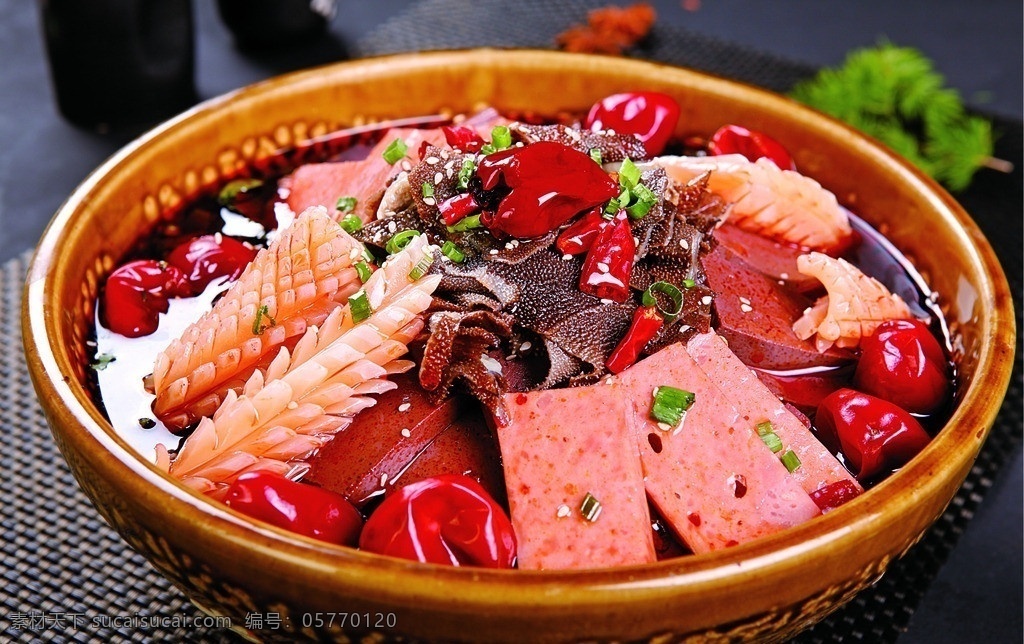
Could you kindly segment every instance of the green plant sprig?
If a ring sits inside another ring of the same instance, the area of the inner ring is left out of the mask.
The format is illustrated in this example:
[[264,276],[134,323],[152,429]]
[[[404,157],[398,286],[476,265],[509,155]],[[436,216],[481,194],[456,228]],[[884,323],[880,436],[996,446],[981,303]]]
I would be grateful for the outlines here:
[[916,49],[883,43],[876,47],[852,51],[840,67],[822,70],[817,76],[794,87],[790,95],[797,100],[835,117],[881,141],[951,190],[964,190],[980,167],[993,165],[993,136],[991,124],[985,119],[967,114],[958,92],[944,86],[945,80],[934,68],[932,62]]

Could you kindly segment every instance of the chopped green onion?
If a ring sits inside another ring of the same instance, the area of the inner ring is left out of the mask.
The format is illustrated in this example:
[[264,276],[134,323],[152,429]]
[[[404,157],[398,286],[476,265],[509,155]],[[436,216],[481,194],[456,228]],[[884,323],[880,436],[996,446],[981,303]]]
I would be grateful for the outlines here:
[[138,424],[144,429],[151,429],[155,427],[156,423],[153,418],[145,417],[140,417],[138,420]]
[[640,219],[644,217],[657,202],[657,198],[651,190],[642,184],[638,184],[630,190],[632,195],[636,201],[626,208],[630,217],[634,219]]
[[457,187],[459,189],[466,189],[476,167],[475,162],[470,158],[465,158],[458,174]]
[[591,148],[589,151],[589,155],[597,164],[602,165],[602,154],[600,148]]
[[337,210],[343,213],[353,212],[357,204],[357,198],[350,196],[343,196],[338,198],[336,205]]
[[780,457],[782,462],[790,473],[794,472],[802,464],[799,458],[791,448]]
[[90,364],[90,367],[97,371],[103,370],[112,362],[116,361],[116,356],[107,353],[97,354],[94,362]]
[[617,197],[611,199],[605,209],[605,214],[616,214],[621,209],[627,206],[630,200],[630,194],[629,190],[624,188]]
[[393,165],[400,160],[405,157],[408,150],[408,146],[401,138],[397,138],[389,144],[382,154],[383,158],[389,165]]
[[386,244],[385,249],[389,255],[397,253],[406,247],[415,237],[421,234],[418,230],[407,229],[399,232],[392,236]]
[[364,246],[362,248],[362,257],[366,262],[371,263],[375,263],[376,259],[368,247]]
[[481,147],[480,152],[483,155],[489,155],[497,151],[497,149],[492,143],[487,143]]
[[480,219],[480,214],[465,217],[454,225],[446,226],[449,233],[463,232],[482,227],[482,223]]
[[421,187],[422,196],[425,198],[434,196],[434,186],[428,182],[424,182]]
[[348,301],[353,318],[353,322],[358,323],[370,317],[372,312],[368,297],[364,289],[361,289],[349,297]]
[[491,132],[491,142],[496,151],[511,147],[512,143],[511,133],[508,127],[503,125],[499,125],[494,127]]
[[640,180],[641,174],[639,169],[628,157],[622,161],[619,171],[619,181],[621,186],[626,190],[630,190],[637,186]]
[[783,444],[778,435],[772,432],[761,436],[761,438],[765,445],[774,453],[780,452],[783,448]]
[[342,229],[351,234],[361,229],[362,227],[362,221],[356,214],[346,214],[339,223]]
[[684,287],[688,289],[693,288],[696,286],[695,280],[688,278],[684,278],[682,282]]
[[409,275],[410,280],[415,281],[423,277],[429,270],[433,262],[433,256],[429,254],[425,254],[413,268],[410,272]]
[[598,518],[602,510],[602,504],[588,491],[581,504],[580,511],[584,519],[590,522],[595,522]]
[[[642,294],[642,302],[644,306],[655,306],[665,319],[666,321],[670,322],[676,318],[681,312],[683,304],[683,296],[681,291],[674,285],[665,281],[653,282]],[[654,293],[661,293],[667,296],[671,299],[673,306],[671,309],[662,308],[659,298]]]
[[462,263],[465,259],[465,254],[459,249],[457,245],[450,241],[445,241],[441,248],[442,254],[454,263]]
[[685,412],[690,408],[695,401],[695,393],[665,385],[655,388],[653,396],[654,400],[651,410],[651,415],[655,420],[673,426],[679,425]]
[[768,434],[774,433],[774,428],[770,421],[766,420],[757,424],[755,428],[759,436],[763,437]]
[[369,279],[373,272],[369,264],[365,261],[360,261],[353,265],[361,282],[364,283]]
[[244,193],[252,189],[262,186],[263,181],[255,178],[247,178],[233,180],[226,184],[221,190],[218,196],[219,203],[224,206],[230,206],[239,194]]
[[[268,327],[276,325],[276,321],[269,313],[269,309],[267,305],[262,305],[257,308],[256,313],[252,326],[252,333],[255,335],[262,335],[263,331]],[[269,322],[269,324],[264,325],[263,320],[264,316]]]

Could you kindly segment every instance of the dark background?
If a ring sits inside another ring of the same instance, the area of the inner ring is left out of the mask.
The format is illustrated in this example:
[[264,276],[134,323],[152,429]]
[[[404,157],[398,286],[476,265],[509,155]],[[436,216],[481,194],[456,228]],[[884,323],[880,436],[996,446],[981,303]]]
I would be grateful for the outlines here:
[[[1024,6],[1019,0],[918,0],[910,1],[860,0],[855,2],[832,0],[702,0],[696,10],[686,10],[678,0],[653,1],[659,12],[659,24],[681,27],[714,39],[814,67],[838,64],[851,48],[874,45],[883,39],[922,50],[975,110],[1019,124],[1022,114],[1022,29]],[[0,0],[0,262],[31,248],[58,205],[91,170],[133,136],[137,129],[102,133],[69,125],[56,110],[42,45],[37,4],[23,0]],[[1022,641],[1022,461],[1018,447],[989,489],[948,560],[918,606],[899,642]],[[196,87],[199,98],[208,98],[282,72],[377,51],[406,49],[401,42],[367,43],[367,35],[418,3],[408,0],[341,0],[328,37],[295,49],[270,53],[239,52],[210,0],[202,0],[194,3],[196,37]]]

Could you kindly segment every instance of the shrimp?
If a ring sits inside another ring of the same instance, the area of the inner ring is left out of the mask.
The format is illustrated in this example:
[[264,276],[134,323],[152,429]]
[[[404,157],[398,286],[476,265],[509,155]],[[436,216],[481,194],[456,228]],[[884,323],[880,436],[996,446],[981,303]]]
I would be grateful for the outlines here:
[[853,236],[847,213],[839,206],[835,196],[812,179],[793,171],[780,169],[767,158],[751,162],[739,154],[704,157],[664,156],[652,160],[653,164],[663,167],[671,178],[684,184],[705,173],[710,173],[708,189],[731,204],[729,220],[745,230],[814,250],[833,252],[844,247]]
[[413,368],[413,362],[399,359],[407,352],[407,345],[424,327],[420,314],[429,307],[440,276],[432,275],[413,280],[408,273],[431,249],[423,240],[409,245],[369,278],[365,286],[374,312],[367,319],[354,323],[349,304],[334,310],[320,327],[310,326],[291,351],[284,346],[264,371],[256,370],[239,393],[228,391],[212,418],[203,418],[172,461],[166,449],[158,449],[157,465],[193,489],[216,495],[243,472],[268,471],[295,476],[303,471],[303,461],[350,423],[353,416],[376,401],[369,396],[391,390],[396,386],[386,376]]
[[286,344],[298,338],[312,325],[321,323],[359,287],[360,283],[354,264],[362,256],[363,246],[331,220],[324,207],[309,208],[266,249],[261,250],[239,278],[212,308],[167,347],[155,360],[152,380],[155,393],[154,413],[170,428],[182,428],[211,413],[220,405],[229,389],[238,389],[252,371]]
[[797,257],[797,265],[800,273],[817,278],[824,284],[827,294],[818,299],[793,325],[793,330],[800,339],[805,340],[817,335],[815,342],[818,351],[823,352],[833,345],[843,348],[858,347],[861,338],[870,336],[878,325],[889,319],[909,319],[912,315],[909,306],[896,294],[892,293],[877,280],[863,273],[849,262],[820,253],[811,253]]

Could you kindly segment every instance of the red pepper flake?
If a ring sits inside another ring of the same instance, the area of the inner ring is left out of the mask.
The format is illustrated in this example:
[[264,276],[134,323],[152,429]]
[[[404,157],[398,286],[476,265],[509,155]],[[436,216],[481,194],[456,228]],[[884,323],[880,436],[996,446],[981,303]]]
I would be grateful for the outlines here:
[[557,35],[556,42],[559,47],[566,51],[581,53],[598,53],[614,55],[622,55],[625,50],[635,45],[648,34],[656,19],[657,13],[649,3],[637,3],[628,7],[611,6],[589,11],[587,25],[574,25]]
[[613,373],[619,373],[634,363],[647,343],[654,337],[664,324],[664,319],[655,307],[637,307],[630,327],[606,361],[606,368]]

